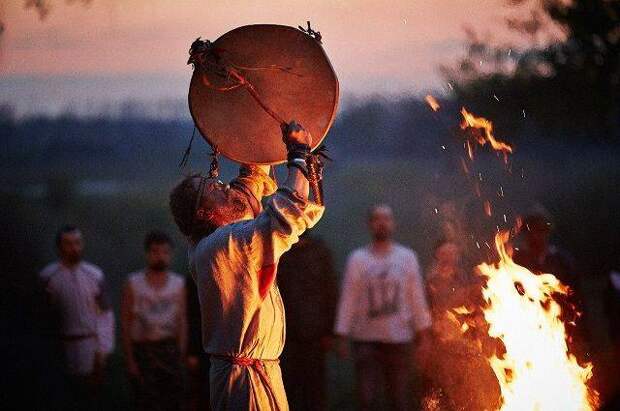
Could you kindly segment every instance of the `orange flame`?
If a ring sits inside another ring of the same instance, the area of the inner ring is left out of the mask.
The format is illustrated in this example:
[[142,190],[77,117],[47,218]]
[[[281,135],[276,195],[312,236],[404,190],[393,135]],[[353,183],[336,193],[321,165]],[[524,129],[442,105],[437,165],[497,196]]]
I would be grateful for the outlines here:
[[483,308],[484,317],[489,326],[489,335],[502,341],[507,351],[500,357],[494,355],[488,360],[500,384],[502,399],[501,411],[538,410],[589,411],[597,407],[597,393],[586,386],[592,375],[592,365],[581,366],[569,351],[564,323],[560,319],[561,307],[553,298],[554,293],[566,294],[569,289],[551,274],[536,275],[515,263],[505,248],[510,234],[502,231],[495,236],[495,243],[500,259],[496,264],[479,264],[478,271],[488,279],[482,291],[487,307]]
[[437,100],[431,95],[427,95],[425,98],[425,100],[432,110],[436,112],[437,111],[439,110],[440,106]]
[[482,146],[489,142],[494,150],[502,152],[505,156],[513,151],[512,147],[506,143],[503,142],[496,139],[493,134],[493,126],[492,122],[482,117],[477,117],[470,113],[464,107],[460,110],[463,117],[461,125],[462,130],[469,128],[480,129],[484,131],[484,133],[477,136],[477,142]]

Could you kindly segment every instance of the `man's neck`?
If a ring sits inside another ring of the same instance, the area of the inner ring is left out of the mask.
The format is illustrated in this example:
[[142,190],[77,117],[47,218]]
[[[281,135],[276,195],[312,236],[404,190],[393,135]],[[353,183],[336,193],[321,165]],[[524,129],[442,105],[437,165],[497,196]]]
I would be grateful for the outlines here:
[[393,241],[391,239],[381,240],[374,239],[372,243],[371,244],[371,249],[373,253],[380,255],[384,255],[389,254],[389,253],[392,249],[393,245]]
[[148,267],[145,273],[146,281],[152,288],[158,289],[163,288],[167,282],[168,272],[164,270],[165,271],[157,270],[153,270]]
[[75,269],[80,263],[82,261],[71,261],[65,260],[61,258],[60,261],[61,264],[67,268],[71,270]]
[[166,270],[154,270],[150,268],[147,268],[145,272],[148,277],[157,278],[165,277],[167,275],[168,271]]

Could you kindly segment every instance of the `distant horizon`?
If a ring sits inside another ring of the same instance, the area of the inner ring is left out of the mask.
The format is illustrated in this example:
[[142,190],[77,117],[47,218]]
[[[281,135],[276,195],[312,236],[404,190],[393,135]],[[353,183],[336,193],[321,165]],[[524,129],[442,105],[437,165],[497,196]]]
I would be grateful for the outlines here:
[[[17,119],[39,116],[54,117],[68,114],[79,117],[108,116],[117,117],[122,107],[143,108],[147,117],[156,117],[156,113],[166,113],[163,117],[169,119],[190,117],[187,104],[187,94],[191,71],[187,76],[172,74],[151,73],[147,74],[128,74],[50,75],[22,74],[0,77],[0,106],[9,107]],[[350,102],[358,102],[373,98],[397,99],[410,97],[421,98],[429,92],[437,96],[444,96],[447,88],[416,90],[399,90],[395,83],[391,90],[387,87],[369,87],[366,92],[356,92],[345,89],[341,91],[340,102],[340,109],[346,109]],[[148,88],[154,83],[158,84],[156,88]]]

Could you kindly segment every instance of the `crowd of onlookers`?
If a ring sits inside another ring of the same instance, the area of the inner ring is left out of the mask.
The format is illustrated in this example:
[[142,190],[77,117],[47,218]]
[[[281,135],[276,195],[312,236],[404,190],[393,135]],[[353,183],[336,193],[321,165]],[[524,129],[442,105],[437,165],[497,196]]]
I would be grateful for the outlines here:
[[[368,220],[371,242],[350,253],[339,289],[330,251],[322,241],[307,234],[279,261],[277,283],[284,300],[287,318],[286,343],[280,361],[291,410],[322,410],[327,408],[327,384],[326,353],[333,351],[343,358],[351,358],[354,364],[356,401],[358,409],[371,410],[386,406],[399,410],[414,409],[422,401],[432,401],[437,409],[492,409],[500,395],[497,382],[485,358],[497,347],[492,340],[484,335],[483,319],[474,307],[481,307],[481,278],[473,274],[473,264],[468,262],[458,236],[444,234],[434,247],[432,263],[422,272],[416,253],[393,239],[396,227],[391,207],[379,204],[370,210]],[[145,267],[127,276],[122,293],[119,322],[125,370],[132,389],[135,407],[140,410],[209,409],[209,357],[202,349],[199,302],[193,279],[170,271],[174,248],[172,240],[164,232],[152,231],[144,239]],[[67,409],[96,409],[109,355],[115,348],[116,323],[106,288],[105,276],[98,267],[82,260],[84,240],[78,227],[66,225],[57,232],[56,243],[59,259],[41,270],[39,279],[49,305],[60,318],[56,336],[63,348],[65,372],[69,379]],[[570,256],[549,243],[551,224],[543,212],[525,217],[521,243],[515,248],[514,261],[536,273],[551,272],[574,291],[569,300],[559,302],[568,306],[581,298],[579,283]],[[620,273],[611,273],[607,309],[620,314]],[[465,307],[472,325],[465,331],[445,313],[457,307]],[[585,332],[575,326],[571,331],[573,350],[585,352]],[[414,399],[412,380],[414,366],[418,370],[416,382],[423,398]]]

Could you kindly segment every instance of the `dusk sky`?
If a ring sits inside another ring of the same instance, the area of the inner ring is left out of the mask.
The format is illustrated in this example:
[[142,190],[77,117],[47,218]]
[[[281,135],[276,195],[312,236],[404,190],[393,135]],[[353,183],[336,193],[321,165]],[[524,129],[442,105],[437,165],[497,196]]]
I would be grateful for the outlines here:
[[4,24],[4,32],[0,38],[0,102],[13,105],[19,114],[75,109],[130,99],[148,102],[166,99],[175,100],[185,99],[191,69],[186,63],[188,46],[198,36],[214,40],[223,33],[238,26],[253,23],[276,23],[296,26],[309,20],[323,35],[325,48],[339,77],[343,94],[363,96],[374,93],[418,93],[444,86],[437,69],[438,63],[449,63],[463,52],[464,27],[471,26],[500,38],[505,34],[504,18],[510,11],[505,6],[507,0],[416,0],[370,1],[366,0],[262,1],[234,0],[207,1],[187,0],[92,0],[84,4],[80,1],[49,0],[50,13],[42,20],[34,8],[24,8],[25,0],[3,0],[0,4],[0,19]]

